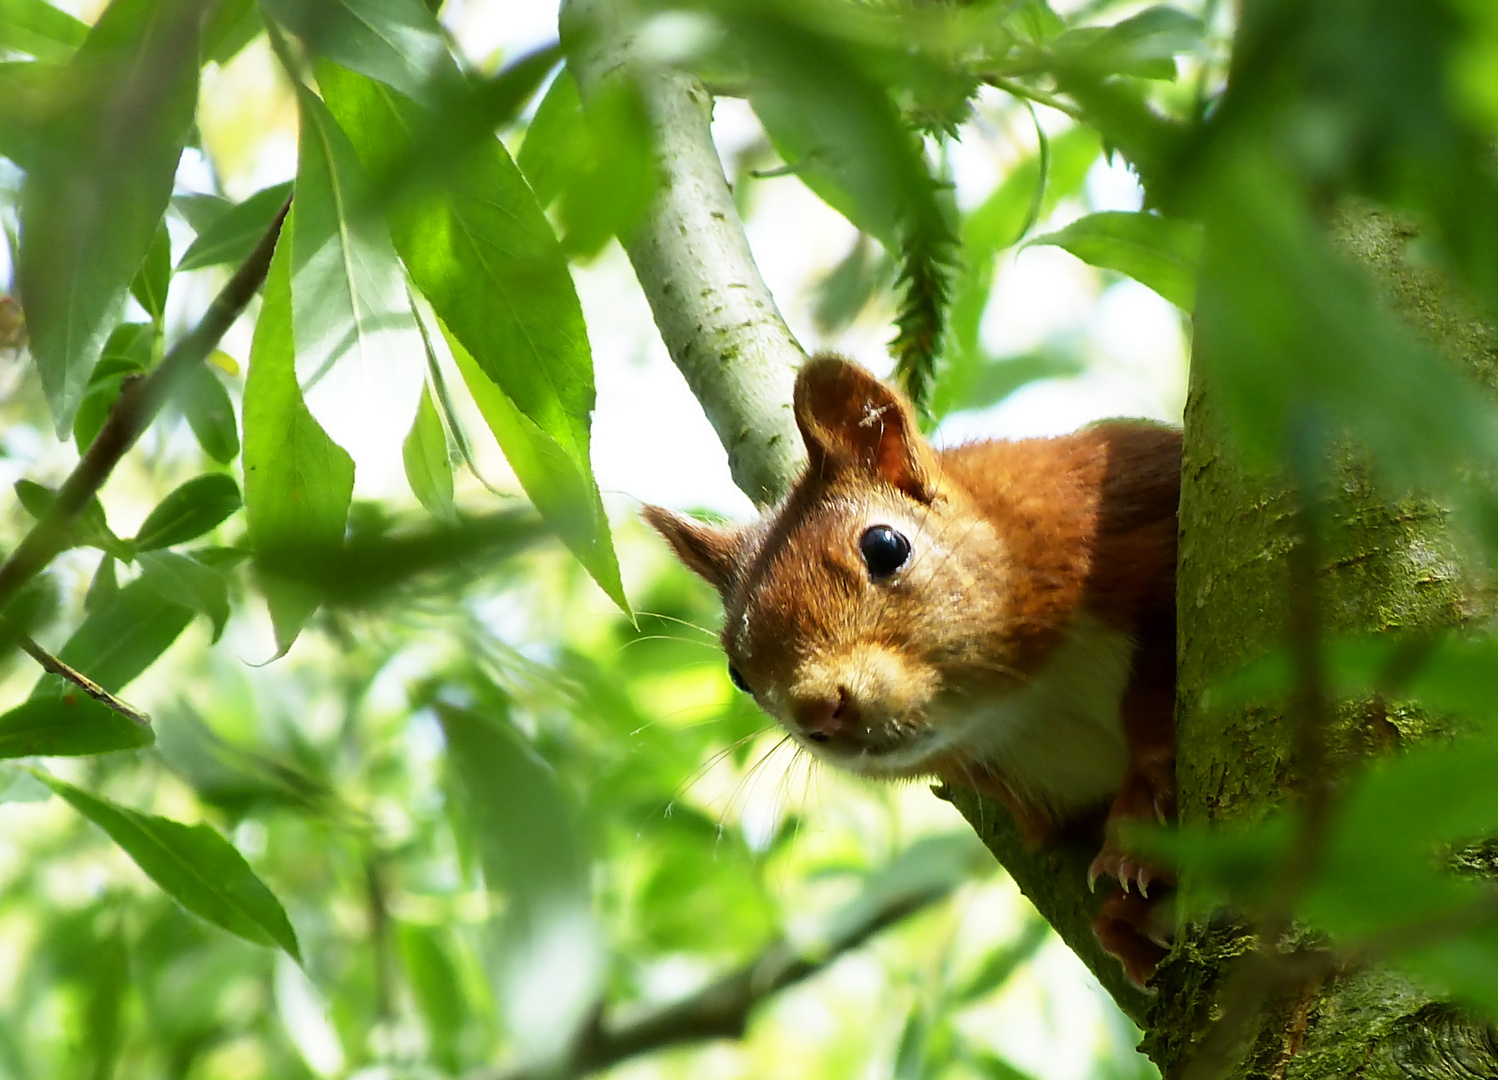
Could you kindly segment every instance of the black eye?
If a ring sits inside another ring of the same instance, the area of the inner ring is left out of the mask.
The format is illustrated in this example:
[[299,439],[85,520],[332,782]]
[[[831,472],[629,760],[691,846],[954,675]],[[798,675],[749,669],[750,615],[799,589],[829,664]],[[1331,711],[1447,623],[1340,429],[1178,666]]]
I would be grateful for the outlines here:
[[746,693],[752,694],[753,692],[741,673],[733,664],[728,665],[728,674],[731,681],[736,688]]
[[911,545],[906,537],[888,526],[878,525],[865,530],[860,540],[860,550],[872,578],[877,580],[891,576],[905,564],[911,552]]

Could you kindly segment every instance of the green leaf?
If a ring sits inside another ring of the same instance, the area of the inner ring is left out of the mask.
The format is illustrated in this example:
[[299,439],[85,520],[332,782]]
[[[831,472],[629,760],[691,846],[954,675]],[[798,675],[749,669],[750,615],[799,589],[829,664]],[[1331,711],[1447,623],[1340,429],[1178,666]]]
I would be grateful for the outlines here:
[[131,293],[159,326],[164,317],[167,297],[172,270],[170,259],[170,241],[164,220],[158,224],[142,265],[131,287]]
[[203,38],[204,60],[223,66],[236,56],[246,45],[265,29],[259,9],[254,0],[221,0],[211,8]]
[[165,551],[142,552],[138,559],[143,571],[141,579],[166,599],[208,616],[213,626],[212,642],[217,642],[230,616],[230,606],[226,582],[218,571],[187,556]]
[[235,459],[241,450],[233,402],[211,364],[198,364],[183,377],[177,388],[176,400],[204,452],[212,459],[226,465]]
[[627,614],[630,610],[624,593],[601,499],[590,471],[580,471],[572,455],[546,431],[530,421],[473,361],[459,343],[449,338],[449,345],[470,393],[524,490],[543,517],[603,589]]
[[197,538],[216,526],[241,507],[242,501],[239,489],[232,477],[219,473],[210,473],[191,479],[172,491],[149,513],[133,540],[137,550],[142,552],[171,546]]
[[[303,403],[294,368],[290,271],[291,228],[284,227],[266,281],[263,303],[254,336],[244,398],[244,495],[250,538],[258,552],[293,549],[307,545],[326,547],[341,543],[352,495],[354,470],[351,458],[327,436]],[[280,655],[288,650],[317,603],[306,589],[292,584],[264,581]]]
[[[70,540],[71,544],[94,547],[128,559],[130,554],[125,545],[109,528],[102,505],[96,495],[88,503],[76,523]],[[15,482],[14,489],[24,509],[35,518],[41,519],[56,497],[55,490],[29,480],[23,479]]]
[[31,698],[0,716],[0,758],[35,756],[79,756],[142,748],[155,742],[154,734],[149,727],[131,720],[74,687],[63,697]]
[[84,600],[85,611],[91,614],[103,610],[113,603],[119,592],[117,573],[117,561],[113,555],[105,554],[101,559],[90,584]]
[[457,75],[436,17],[421,0],[260,0],[261,6],[279,23],[298,36],[312,51],[340,65],[388,85],[416,100],[428,99],[434,78]]
[[407,478],[413,492],[424,507],[436,517],[446,520],[454,519],[453,476],[446,432],[429,390],[425,389],[422,394],[415,421],[403,444],[403,459]]
[[0,49],[29,54],[40,60],[64,60],[86,40],[89,26],[44,0],[0,0]]
[[509,1027],[530,1049],[561,1050],[591,1010],[601,969],[599,943],[590,908],[590,863],[575,823],[575,813],[552,769],[523,741],[504,715],[492,719],[439,702],[436,709],[447,744],[446,761],[466,827],[476,841],[487,885],[506,895],[502,951],[504,966],[501,994]]
[[186,909],[233,934],[257,944],[279,947],[300,963],[298,940],[280,903],[231,844],[205,823],[192,826],[126,808],[80,789],[39,771],[37,777],[109,836],[156,883]]
[[264,235],[292,192],[293,183],[285,182],[262,189],[241,202],[226,208],[198,231],[198,236],[184,253],[177,267],[178,272],[225,264],[237,265],[246,259]]
[[1171,80],[1177,76],[1174,56],[1201,51],[1205,26],[1200,19],[1176,8],[1157,5],[1106,28],[1083,27],[1064,34],[1052,45],[1058,53],[1069,54],[1071,61],[1087,68],[1093,77],[1119,74],[1135,75],[1142,78]]
[[65,87],[69,101],[54,123],[23,186],[20,209],[22,240],[18,271],[33,356],[60,436],[68,432],[95,363],[130,285],[147,254],[169,199],[178,159],[191,130],[197,97],[200,8],[190,0],[113,0],[69,64]]
[[295,190],[297,210],[291,229],[293,325],[297,379],[309,408],[335,440],[346,445],[370,423],[367,417],[399,412],[398,430],[404,430],[415,413],[422,384],[422,344],[415,326],[405,279],[385,222],[371,211],[368,182],[352,145],[324,103],[304,89],[299,95],[301,123],[300,156]]
[[569,177],[583,170],[594,151],[576,81],[565,67],[553,80],[526,129],[517,158],[517,164],[543,208],[549,207],[562,192]]
[[1034,238],[1031,244],[1059,246],[1091,265],[1121,272],[1150,288],[1187,313],[1193,310],[1202,236],[1198,226],[1152,213],[1111,211],[1088,215],[1053,233]]
[[564,68],[553,81],[522,141],[519,165],[543,208],[561,200],[556,212],[564,234],[562,246],[571,256],[586,257],[595,254],[613,235],[627,236],[647,211],[659,180],[647,115],[636,86],[628,82],[600,87],[584,110],[574,78]]
[[199,236],[213,226],[219,219],[239,205],[221,196],[201,193],[177,195],[170,200],[172,206]]
[[[589,462],[589,422],[595,399],[591,358],[581,309],[564,259],[550,227],[520,173],[498,140],[491,140],[460,163],[441,190],[417,192],[388,210],[392,231],[411,276],[439,316],[464,369],[464,377],[523,487],[553,528],[615,602],[627,611],[615,555]],[[422,124],[421,110],[367,79],[328,66],[319,73],[319,84],[372,172],[383,171]]]
[[[108,606],[89,614],[58,654],[59,658],[112,693],[117,692],[146,669],[178,638],[194,616],[192,610],[162,597],[152,585],[138,579],[122,587]],[[32,691],[32,698],[61,697],[74,692],[71,685],[52,675],[45,675]]]
[[461,974],[443,939],[445,935],[437,928],[404,923],[397,930],[402,962],[411,992],[428,1033],[433,1058],[442,1069],[453,1074],[461,1072],[458,1041],[470,1010],[463,989]]
[[33,168],[54,122],[56,88],[66,77],[67,69],[61,65],[48,62],[10,61],[0,63],[0,100],[5,101],[5,108],[0,111],[0,153],[24,169]]
[[878,239],[889,252],[900,251],[901,230],[913,225],[934,234],[943,218],[919,144],[903,124],[883,85],[863,69],[858,53],[839,40],[809,31],[805,22],[784,16],[766,18],[763,10],[725,18],[728,40],[755,76],[749,99],[778,153],[810,189],[862,231]]

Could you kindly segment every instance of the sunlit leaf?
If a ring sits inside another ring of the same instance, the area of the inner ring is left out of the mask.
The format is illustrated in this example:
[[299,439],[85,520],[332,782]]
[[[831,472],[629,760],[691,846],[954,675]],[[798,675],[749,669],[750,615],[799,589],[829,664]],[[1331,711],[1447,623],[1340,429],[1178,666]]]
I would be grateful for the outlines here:
[[150,728],[124,716],[73,687],[65,696],[30,699],[0,715],[0,758],[35,756],[79,756],[134,749],[150,745],[155,741]]
[[151,879],[189,911],[218,926],[256,944],[278,947],[300,961],[297,938],[279,901],[251,870],[243,855],[206,823],[193,826],[126,808],[40,772],[38,777],[121,847]]
[[57,120],[23,186],[20,211],[23,240],[18,268],[32,350],[59,434],[66,433],[118,310],[150,247],[170,195],[177,162],[192,125],[197,96],[199,7],[188,0],[113,0],[72,59],[66,84],[70,104]]
[[[109,528],[102,505],[96,496],[88,502],[77,520],[71,538],[72,543],[99,548],[117,555],[129,555],[126,546]],[[24,509],[35,518],[41,518],[55,499],[56,491],[33,481],[22,479],[15,482],[14,490]]]
[[293,183],[287,182],[262,189],[241,202],[225,209],[200,231],[197,237],[184,253],[177,267],[178,272],[225,264],[238,265],[249,255],[266,232],[291,193]]
[[[256,327],[245,390],[243,468],[245,479],[244,497],[251,541],[259,551],[296,548],[305,545],[337,545],[342,539],[353,487],[353,462],[325,433],[303,403],[295,375],[292,332],[290,227],[294,211],[282,233],[266,282],[264,301]],[[317,604],[304,589],[275,582],[265,582],[279,653],[288,649]]]
[[428,511],[439,518],[450,519],[454,516],[452,464],[448,453],[447,434],[428,389],[423,391],[415,421],[403,444],[403,458],[407,479],[413,492]]
[[367,179],[349,140],[323,102],[304,89],[299,94],[301,129],[295,214],[286,228],[292,242],[292,300],[296,374],[308,407],[335,441],[350,446],[373,417],[383,417],[404,432],[414,416],[423,380],[422,345],[415,327],[404,276],[385,222],[371,211]]
[[526,417],[463,350],[459,342],[448,340],[469,391],[509,463],[536,508],[603,589],[624,611],[628,610],[600,496],[590,471],[581,471],[572,454],[551,435]]
[[387,84],[411,98],[422,101],[430,96],[429,83],[438,72],[457,75],[435,16],[421,0],[260,0],[261,5],[280,23],[299,37],[315,52],[340,65]]
[[1031,244],[1059,246],[1091,265],[1119,271],[1142,283],[1187,313],[1194,307],[1196,281],[1201,248],[1201,233],[1197,226],[1151,213],[1111,211],[1088,215],[1055,232],[1034,238]]
[[553,80],[527,127],[516,161],[542,207],[549,207],[562,191],[569,177],[585,169],[592,150],[591,134],[587,128],[576,80],[565,68]]
[[196,538],[214,527],[240,508],[242,502],[238,486],[230,475],[211,473],[189,480],[172,491],[150,512],[134,538],[137,550],[146,551],[172,546]]
[[[567,267],[550,227],[520,173],[496,139],[467,158],[442,189],[420,193],[388,209],[393,232],[410,274],[457,343],[467,383],[531,500],[603,588],[622,607],[626,606],[612,544],[589,462],[589,426],[594,397],[591,357],[580,306]],[[377,84],[329,67],[319,81],[371,171],[380,170],[420,126],[421,111]]]
[[230,607],[226,581],[218,571],[188,556],[166,551],[141,552],[138,558],[142,571],[141,579],[165,598],[208,617],[212,623],[214,643],[220,637],[230,615]]

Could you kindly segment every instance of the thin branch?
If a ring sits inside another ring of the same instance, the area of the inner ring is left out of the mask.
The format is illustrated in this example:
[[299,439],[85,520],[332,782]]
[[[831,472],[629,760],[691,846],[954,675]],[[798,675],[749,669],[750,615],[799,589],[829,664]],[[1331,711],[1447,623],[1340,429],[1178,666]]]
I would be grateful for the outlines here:
[[171,394],[179,379],[209,356],[264,282],[283,221],[290,205],[289,199],[256,247],[216,297],[195,328],[178,342],[148,375],[126,383],[99,432],[46,511],[0,567],[0,612],[4,611],[25,584],[46,567],[63,550],[76,521],[125,455],[147,428]]
[[781,316],[755,264],[711,135],[712,98],[700,82],[688,74],[651,65],[636,54],[632,32],[615,0],[563,0],[560,25],[569,63],[586,103],[609,85],[632,81],[644,94],[660,171],[660,188],[644,223],[623,242],[665,344],[726,449],[735,483],[760,507],[774,503],[788,490],[804,459],[790,409],[794,372],[805,356]]
[[39,664],[44,670],[69,682],[89,696],[143,727],[150,727],[149,715],[115,696],[84,674],[48,652],[27,635],[21,634],[15,640],[19,648]]
[[488,1074],[486,1080],[562,1080],[597,1072],[634,1057],[682,1045],[709,1040],[743,1038],[752,1012],[775,994],[822,971],[846,953],[861,946],[876,934],[949,896],[951,887],[941,887],[895,896],[869,912],[867,917],[827,942],[813,955],[782,938],[769,945],[758,957],[684,998],[637,1013],[627,1020],[612,1022],[600,1015],[566,1064],[524,1067]]

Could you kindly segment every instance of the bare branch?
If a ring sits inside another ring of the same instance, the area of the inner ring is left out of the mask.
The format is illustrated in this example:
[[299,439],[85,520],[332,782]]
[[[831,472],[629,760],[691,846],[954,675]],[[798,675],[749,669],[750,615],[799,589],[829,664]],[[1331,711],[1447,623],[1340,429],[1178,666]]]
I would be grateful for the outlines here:
[[611,1022],[601,1016],[590,1032],[586,1032],[571,1061],[559,1068],[553,1065],[518,1068],[489,1074],[486,1080],[561,1080],[600,1071],[630,1058],[676,1046],[714,1039],[740,1039],[745,1033],[750,1015],[761,1003],[787,987],[811,977],[885,929],[949,896],[952,888],[943,886],[898,894],[868,912],[867,917],[826,942],[813,955],[783,939],[773,942],[755,959],[725,975],[692,994],[666,1004],[638,1012],[626,1020]]
[[757,270],[711,135],[712,97],[694,77],[649,64],[639,56],[633,32],[616,0],[564,0],[560,23],[569,64],[585,100],[612,80],[638,80],[649,110],[661,174],[658,196],[644,223],[624,244],[664,342],[725,447],[735,483],[760,507],[774,503],[787,491],[805,459],[789,408],[795,371],[804,357]]

